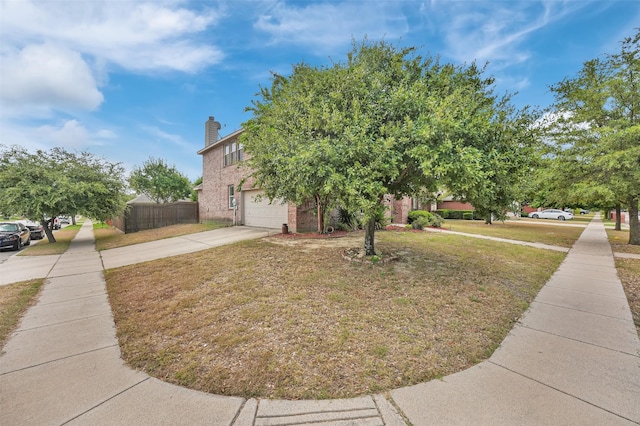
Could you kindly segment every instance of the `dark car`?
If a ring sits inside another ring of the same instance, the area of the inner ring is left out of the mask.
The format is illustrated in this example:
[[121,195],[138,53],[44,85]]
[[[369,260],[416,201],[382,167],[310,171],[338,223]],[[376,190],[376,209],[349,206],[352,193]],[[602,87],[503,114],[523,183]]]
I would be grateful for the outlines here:
[[18,221],[23,224],[30,230],[31,234],[31,239],[35,240],[39,239],[43,239],[45,236],[45,232],[43,226],[38,222],[26,220],[22,221]]
[[23,223],[7,222],[0,222],[0,249],[9,248],[16,250],[20,250],[24,246],[30,245],[31,241],[31,234],[28,228]]

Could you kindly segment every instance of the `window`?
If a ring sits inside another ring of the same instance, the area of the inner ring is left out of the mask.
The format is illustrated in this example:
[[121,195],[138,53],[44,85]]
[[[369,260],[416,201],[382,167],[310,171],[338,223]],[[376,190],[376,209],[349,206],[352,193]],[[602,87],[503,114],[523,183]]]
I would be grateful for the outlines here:
[[224,166],[228,166],[240,161],[242,161],[242,144],[235,142],[224,144]]
[[234,185],[229,185],[228,188],[228,195],[229,209],[234,209],[235,195]]

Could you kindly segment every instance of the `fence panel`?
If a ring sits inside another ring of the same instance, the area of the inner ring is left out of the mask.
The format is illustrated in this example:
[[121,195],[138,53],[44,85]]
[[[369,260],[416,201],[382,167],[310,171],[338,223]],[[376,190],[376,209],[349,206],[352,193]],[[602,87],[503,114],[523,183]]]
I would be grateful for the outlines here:
[[127,209],[123,217],[113,220],[113,224],[124,232],[129,233],[150,229],[155,229],[176,224],[195,223],[199,223],[198,202],[178,202],[167,204],[130,204]]

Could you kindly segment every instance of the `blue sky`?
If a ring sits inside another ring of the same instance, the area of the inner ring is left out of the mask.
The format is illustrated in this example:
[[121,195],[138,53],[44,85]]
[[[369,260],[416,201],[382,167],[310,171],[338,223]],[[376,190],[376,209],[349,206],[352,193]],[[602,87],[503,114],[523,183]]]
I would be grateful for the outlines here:
[[640,26],[640,1],[478,0],[287,1],[211,0],[190,1],[72,0],[0,0],[0,144],[25,146],[33,150],[60,146],[70,150],[85,150],[113,162],[121,162],[128,171],[152,157],[165,159],[192,180],[201,175],[201,158],[196,152],[204,146],[204,123],[211,114],[222,124],[222,136],[231,133],[250,117],[243,109],[250,105],[261,85],[270,85],[270,71],[288,75],[292,64],[303,62],[318,65],[344,60],[353,39],[385,40],[399,46],[416,46],[423,55],[439,56],[443,62],[488,64],[487,74],[495,76],[497,92],[519,92],[513,101],[519,108],[525,105],[547,107],[553,100],[547,87],[577,73],[584,61],[618,50],[621,39],[633,35]]

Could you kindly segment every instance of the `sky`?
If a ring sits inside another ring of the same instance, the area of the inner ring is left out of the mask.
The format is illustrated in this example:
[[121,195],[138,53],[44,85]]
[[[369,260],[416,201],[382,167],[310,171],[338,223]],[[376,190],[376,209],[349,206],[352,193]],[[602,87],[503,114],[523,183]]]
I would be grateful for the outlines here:
[[487,64],[486,75],[496,77],[495,92],[515,94],[512,101],[519,109],[527,105],[543,108],[554,102],[548,87],[576,74],[585,61],[619,51],[620,41],[635,34],[640,24],[640,0],[545,0],[353,0],[331,1],[293,0],[150,0],[0,0],[0,144],[24,146],[31,151],[62,147],[70,151],[87,151],[110,162],[122,163],[128,173],[151,158],[163,159],[192,180],[202,175],[202,158],[196,152],[204,146],[204,124],[210,115],[222,124],[221,136],[232,133],[251,117],[246,110],[261,88],[270,86],[272,72],[288,76],[294,64],[303,62],[319,66],[345,61],[353,41],[386,41],[398,47],[414,46],[419,54],[455,64]]

